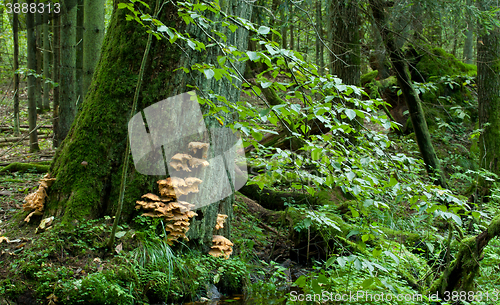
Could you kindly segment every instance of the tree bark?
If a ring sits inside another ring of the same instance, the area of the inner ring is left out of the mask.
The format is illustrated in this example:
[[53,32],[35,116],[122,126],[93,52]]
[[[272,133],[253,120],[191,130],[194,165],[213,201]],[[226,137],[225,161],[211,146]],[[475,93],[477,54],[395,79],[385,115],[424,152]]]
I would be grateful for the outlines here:
[[424,114],[419,97],[412,85],[405,59],[400,49],[396,47],[396,42],[393,36],[392,31],[388,28],[386,10],[388,3],[383,0],[369,0],[373,15],[385,44],[387,50],[393,66],[396,72],[397,80],[407,104],[420,151],[425,163],[427,172],[432,176],[437,175],[437,181],[442,187],[446,187],[446,180],[444,175],[440,168],[439,161],[433,147]]
[[[30,148],[30,152],[35,152],[39,150],[38,139],[37,131],[35,130],[37,119],[37,111],[36,96],[35,92],[36,88],[36,79],[33,73],[37,70],[36,55],[36,46],[35,23],[35,18],[34,14],[26,14],[27,38],[27,51],[28,69],[30,70],[28,78],[28,120],[30,132],[30,139],[29,144]],[[36,3],[32,0],[28,1],[28,5]]]
[[[116,1],[115,6],[102,48],[102,57],[96,67],[92,85],[69,133],[56,155],[50,171],[52,176],[57,179],[49,191],[49,197],[46,207],[46,213],[58,216],[64,222],[70,224],[74,219],[78,220],[113,215],[116,209],[119,196],[119,188],[127,137],[128,114],[131,110],[139,70],[148,36],[144,27],[136,22],[126,20],[127,10],[117,9],[118,2],[128,1]],[[205,52],[182,53],[181,49],[165,40],[158,41],[154,40],[151,46],[145,72],[145,77],[140,93],[138,111],[174,95],[191,90],[186,85],[195,85],[203,91],[210,89],[230,100],[237,100],[240,91],[224,81],[207,80],[204,75],[192,76],[195,72],[188,74],[176,69],[181,66],[188,67],[197,62],[215,63],[220,52],[210,48]],[[232,212],[233,195],[197,210],[198,217],[192,219],[188,236],[192,240],[198,240],[201,244],[210,245],[218,212],[228,215],[228,226],[221,231],[224,236],[229,237]],[[165,176],[147,176],[136,171],[131,158],[129,165],[124,197],[122,215],[125,220],[130,220],[135,214],[135,202],[145,193],[158,193],[157,181]],[[177,8],[170,3],[163,6],[159,18],[168,26],[175,27],[180,32],[188,30],[191,35],[201,40],[204,34],[192,25],[187,26],[177,14]],[[226,13],[249,19],[252,7],[235,2],[226,5]],[[247,32],[239,29],[235,33],[225,30],[229,42],[246,49]],[[207,116],[206,121],[207,129],[220,125],[217,120]],[[229,123],[234,117],[234,113],[227,113],[222,119]],[[155,0],[144,1],[154,10]],[[241,73],[244,67],[240,62],[238,69]]]
[[323,44],[322,39],[323,39],[322,16],[322,2],[321,0],[317,0],[316,3],[316,31],[317,29],[316,38],[316,64],[318,67],[318,71],[320,75],[323,75],[324,62],[323,55]]
[[[59,111],[60,89],[60,45],[60,14],[56,14],[55,11],[52,15],[53,25],[52,23],[53,41],[52,76],[52,80],[56,83],[58,83],[58,85],[54,87],[53,92],[53,121],[52,119],[53,127],[53,131],[58,130],[59,118]],[[58,142],[54,136],[53,143],[53,147],[58,147]]]
[[[42,64],[43,66],[42,57],[42,18],[41,14],[37,13],[35,15],[35,20],[36,42],[36,64],[37,62],[36,71],[37,75],[36,80],[36,88],[35,92],[37,108],[37,113],[42,113],[44,109],[43,110],[42,89],[42,78],[38,76],[42,74]],[[37,8],[40,1],[38,0],[36,2]]]
[[360,62],[361,58],[360,53],[361,49],[360,42],[360,21],[358,4],[358,0],[329,0],[329,17],[328,28],[330,48],[333,54],[330,54],[330,62],[331,74],[336,75],[342,80],[344,84],[360,86]]
[[84,0],[77,0],[77,9],[76,28],[75,51],[75,77],[74,81],[75,97],[75,112],[79,111],[78,110],[78,105],[82,105],[81,104],[84,98],[82,85],[83,83],[83,50],[84,20]]
[[75,76],[76,54],[75,46],[76,42],[77,0],[69,0],[62,3],[61,32],[60,36],[61,46],[61,56],[60,60],[61,64],[60,73],[60,98],[58,112],[58,123],[53,125],[57,128],[54,131],[54,146],[58,147],[65,138],[75,117],[76,111]]
[[[500,57],[500,30],[494,26],[488,33],[480,32],[482,33],[478,38],[477,48],[478,52],[478,67],[477,86],[479,110],[479,128],[484,129],[479,139],[480,153],[480,167],[496,174],[500,174],[500,98],[499,94],[500,90],[500,67],[499,63]],[[478,1],[478,5],[481,10],[488,10],[496,7],[489,0]],[[481,192],[482,196],[488,196],[490,184],[485,181],[481,181]]]
[[[12,23],[13,31],[13,45],[14,49],[13,54],[13,68],[15,73],[14,76],[14,133],[17,137],[20,133],[19,124],[20,126],[19,117],[19,74],[16,72],[19,68],[19,35],[18,31],[19,27],[19,23],[18,14],[13,14],[13,25]],[[14,0],[12,5],[17,4],[17,0]]]
[[105,0],[84,0],[84,12],[85,10],[84,19],[83,54],[83,74],[82,93],[84,98],[91,84],[94,71],[100,56],[101,48],[104,36],[104,17],[105,13],[104,8],[105,4]]
[[50,68],[50,56],[49,27],[48,23],[49,19],[49,14],[46,10],[43,15],[43,73],[44,77],[43,86],[43,102],[42,102],[44,110],[50,110],[50,95],[49,97],[50,89],[50,84],[47,82],[50,78],[49,70]]

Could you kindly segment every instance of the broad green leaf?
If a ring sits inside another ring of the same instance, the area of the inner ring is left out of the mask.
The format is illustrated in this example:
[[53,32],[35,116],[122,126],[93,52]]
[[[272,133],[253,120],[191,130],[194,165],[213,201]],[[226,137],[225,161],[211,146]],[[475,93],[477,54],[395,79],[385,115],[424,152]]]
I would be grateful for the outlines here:
[[346,264],[346,258],[344,257],[339,257],[338,256],[337,261],[342,269],[343,268],[344,268]]
[[258,141],[262,140],[263,136],[262,134],[258,132],[252,131],[252,133],[251,133],[253,138],[257,141]]
[[251,51],[247,51],[246,53],[251,61],[255,61],[259,59],[260,57],[258,53],[256,52]]
[[215,72],[211,69],[206,69],[205,68],[204,73],[207,79],[211,79],[215,74]]
[[353,120],[356,116],[356,112],[354,110],[350,109],[346,109],[345,113],[347,117],[351,120]]
[[378,248],[376,248],[372,251],[372,255],[375,257],[377,257],[381,255],[382,253],[382,248],[376,247]]
[[302,275],[293,283],[296,285],[300,287],[304,287],[306,284],[306,277],[303,275]]
[[365,279],[362,283],[361,286],[365,289],[369,287],[373,284],[374,280],[374,278],[367,278],[369,279]]
[[189,40],[187,40],[188,46],[193,50],[195,50],[196,46],[196,45],[193,41]]
[[270,28],[266,26],[260,26],[257,32],[259,33],[257,34],[266,35],[270,32]]

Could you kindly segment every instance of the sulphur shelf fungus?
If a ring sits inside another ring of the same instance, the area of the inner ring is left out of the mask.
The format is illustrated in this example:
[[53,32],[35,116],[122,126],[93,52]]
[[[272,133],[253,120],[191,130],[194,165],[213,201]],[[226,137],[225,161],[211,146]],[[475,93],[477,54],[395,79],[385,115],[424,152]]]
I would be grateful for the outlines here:
[[228,216],[224,214],[218,214],[216,224],[215,229],[218,230],[222,228],[223,228],[223,224],[225,223],[225,220]]
[[177,171],[182,171],[191,172],[191,170],[188,165],[188,161],[190,161],[193,157],[187,154],[183,154],[177,153],[179,154],[176,154],[171,158],[170,165],[173,168]]
[[160,195],[173,198],[177,198],[179,196],[186,195],[190,193],[199,193],[199,186],[202,182],[202,180],[195,177],[188,177],[184,179],[177,177],[170,177],[164,180],[160,180],[157,182],[159,186]]
[[159,196],[149,193],[140,197],[145,200],[136,200],[136,209],[142,209],[146,211],[142,216],[156,217],[160,217],[164,218],[166,223],[165,230],[168,234],[167,239],[171,242],[176,240],[181,237],[187,240],[186,232],[189,230],[189,220],[198,214],[190,210],[194,207],[194,205],[183,201],[171,201],[171,197]]
[[195,153],[195,156],[200,149],[202,152],[202,159],[206,159],[207,158],[207,154],[209,147],[209,143],[195,142],[190,142],[188,145],[188,150],[192,151],[194,155]]
[[233,243],[229,240],[223,236],[219,235],[213,235],[213,241],[212,239],[213,244],[212,248],[209,252],[209,254],[215,257],[224,256],[227,260],[231,254],[233,250],[232,249]]
[[26,196],[24,200],[27,201],[23,205],[23,210],[32,212],[23,220],[29,222],[32,216],[37,215],[42,215],[44,207],[45,199],[47,195],[47,190],[53,183],[56,179],[50,177],[50,174],[46,174],[39,182],[39,187],[36,191]]
[[203,159],[195,158],[194,157],[189,160],[189,165],[193,168],[199,168],[197,167],[201,166],[201,168],[205,168],[205,167],[209,166],[209,162]]

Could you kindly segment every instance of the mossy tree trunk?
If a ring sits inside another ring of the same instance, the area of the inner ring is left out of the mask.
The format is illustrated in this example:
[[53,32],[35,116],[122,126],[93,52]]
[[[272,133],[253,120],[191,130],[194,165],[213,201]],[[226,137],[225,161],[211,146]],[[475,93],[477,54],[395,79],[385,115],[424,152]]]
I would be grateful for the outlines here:
[[459,250],[454,259],[439,278],[433,284],[430,289],[431,294],[438,292],[440,297],[444,297],[446,291],[451,292],[455,290],[462,291],[467,291],[474,290],[474,279],[479,272],[479,263],[482,259],[482,254],[484,249],[488,244],[490,240],[496,237],[500,237],[500,216],[496,216],[492,221],[486,230],[477,236],[468,238],[461,241]]
[[[480,145],[480,163],[481,167],[496,174],[500,174],[500,84],[500,30],[494,26],[488,33],[482,32],[478,39],[477,47],[478,51],[478,74],[477,78],[479,113],[479,128],[484,129],[479,140]],[[481,10],[487,10],[492,9],[496,2],[484,0],[477,3]],[[489,190],[489,186],[486,181],[481,181],[482,186],[481,195],[488,196]]]
[[[43,72],[44,76],[47,80],[50,79],[49,71],[50,61],[49,63],[50,55],[49,26],[48,21],[49,23],[49,14],[47,11],[43,13]],[[50,99],[49,95],[50,87],[49,83],[44,81],[43,84],[43,110],[50,110]]]
[[84,98],[91,83],[95,68],[100,56],[101,48],[104,36],[104,30],[105,0],[84,0],[84,22],[83,45],[83,73],[82,94]]
[[373,16],[383,39],[394,69],[396,73],[397,80],[409,109],[411,119],[417,140],[418,145],[426,166],[427,172],[432,176],[437,175],[438,182],[441,186],[446,187],[446,180],[444,175],[440,168],[439,161],[433,147],[424,114],[419,97],[412,85],[405,59],[401,51],[397,46],[393,33],[388,27],[387,16],[386,9],[390,6],[390,1],[378,0],[370,0],[369,3],[372,10]]
[[[13,14],[12,28],[13,32],[13,68],[16,72],[19,68],[19,23],[18,14]],[[19,111],[19,74],[15,73],[14,76],[14,132],[15,136],[19,136],[20,132]],[[17,0],[13,0],[13,5],[17,4]]]
[[55,109],[57,117],[57,124],[54,124],[54,146],[58,147],[67,135],[76,114],[75,74],[76,56],[76,49],[75,49],[77,33],[76,34],[77,12],[77,0],[67,0],[62,6],[60,38],[61,47],[60,52],[60,98],[58,108]]
[[[463,54],[464,62],[467,64],[473,64],[473,33],[474,23],[475,22],[470,19],[474,19],[469,16],[470,20],[467,20],[467,25],[466,36],[463,49]],[[467,0],[467,5],[469,6],[473,6],[474,4],[472,0]]]
[[[30,134],[29,142],[30,148],[30,152],[34,152],[39,150],[38,139],[37,131],[35,130],[36,126],[37,119],[36,88],[36,77],[32,74],[28,76],[28,119]],[[36,60],[36,46],[35,23],[35,19],[34,14],[26,14],[27,40],[27,52],[28,70],[36,71],[37,67]],[[27,2],[30,5],[36,3],[32,0]]]
[[[147,41],[146,28],[134,21],[126,21],[127,10],[116,8],[119,2],[129,3],[124,1],[115,1],[113,14],[103,44],[100,60],[96,67],[93,79],[84,102],[67,137],[56,154],[50,173],[57,179],[49,191],[49,199],[46,205],[46,214],[54,215],[66,223],[78,220],[101,217],[105,215],[114,215],[118,202],[122,164],[126,147],[128,118],[132,107],[137,77]],[[192,52],[187,54],[165,40],[160,41],[153,39],[146,66],[137,111],[170,97],[191,90],[187,85],[194,85],[203,90],[210,89],[233,101],[237,100],[240,92],[230,84],[223,81],[206,80],[205,76],[194,72],[186,74],[181,70],[174,71],[181,66],[189,67],[194,63],[202,62],[215,64],[220,51],[210,47],[205,53]],[[229,215],[228,224],[231,220],[233,197],[231,196],[195,211],[200,215],[192,220],[188,237],[197,241],[210,246],[218,212]],[[127,221],[137,214],[134,209],[136,201],[144,194],[150,192],[158,195],[157,180],[166,178],[163,176],[146,176],[136,171],[130,157],[122,214],[123,220]],[[170,4],[166,4],[158,17],[166,26],[174,27],[181,33],[187,31],[194,37],[201,39],[205,35],[199,29],[187,27],[177,13],[177,8]],[[228,14],[238,14],[249,20],[250,7],[233,1],[225,6]],[[246,48],[247,33],[238,29],[235,33],[227,32],[228,42]],[[214,119],[206,118],[207,129],[221,125]],[[227,122],[235,119],[233,113],[227,113],[222,119]],[[156,1],[148,0],[151,10],[145,12],[152,15]],[[228,237],[230,226],[225,224],[222,234]],[[240,64],[239,69],[242,73],[244,66]]]
[[337,75],[342,80],[344,84],[360,86],[360,53],[361,49],[360,40],[360,30],[359,4],[357,0],[329,0],[329,15],[328,28],[330,48],[332,52],[330,55],[331,74]]

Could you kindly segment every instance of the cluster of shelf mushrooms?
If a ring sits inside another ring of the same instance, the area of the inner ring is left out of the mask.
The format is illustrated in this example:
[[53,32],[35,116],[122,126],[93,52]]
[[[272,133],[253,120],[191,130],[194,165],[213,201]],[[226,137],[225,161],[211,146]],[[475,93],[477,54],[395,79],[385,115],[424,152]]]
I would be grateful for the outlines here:
[[53,183],[56,179],[50,177],[50,174],[46,174],[39,182],[39,186],[36,192],[31,193],[24,198],[25,202],[23,205],[23,210],[32,212],[23,220],[26,222],[30,222],[31,217],[35,215],[42,215],[44,207],[45,199],[47,195],[47,190]]
[[[190,177],[182,178],[172,175],[169,178],[157,181],[159,188],[160,196],[149,193],[142,196],[140,200],[136,201],[136,209],[142,209],[146,211],[142,216],[159,217],[163,217],[167,223],[164,229],[168,232],[167,239],[170,242],[176,241],[181,238],[188,240],[186,234],[189,229],[190,219],[198,215],[191,209],[195,206],[185,201],[179,200],[178,196],[185,196],[191,193],[198,193],[202,180],[195,177]],[[169,167],[179,172],[183,171],[189,173],[200,170],[208,166],[207,155],[209,143],[193,142],[188,144],[189,154],[176,153],[170,160]],[[209,254],[217,257],[222,256],[228,258],[232,252],[232,243],[224,237],[219,235],[214,235],[212,249]],[[228,215],[219,214],[217,218],[216,230],[223,228],[223,224]]]

